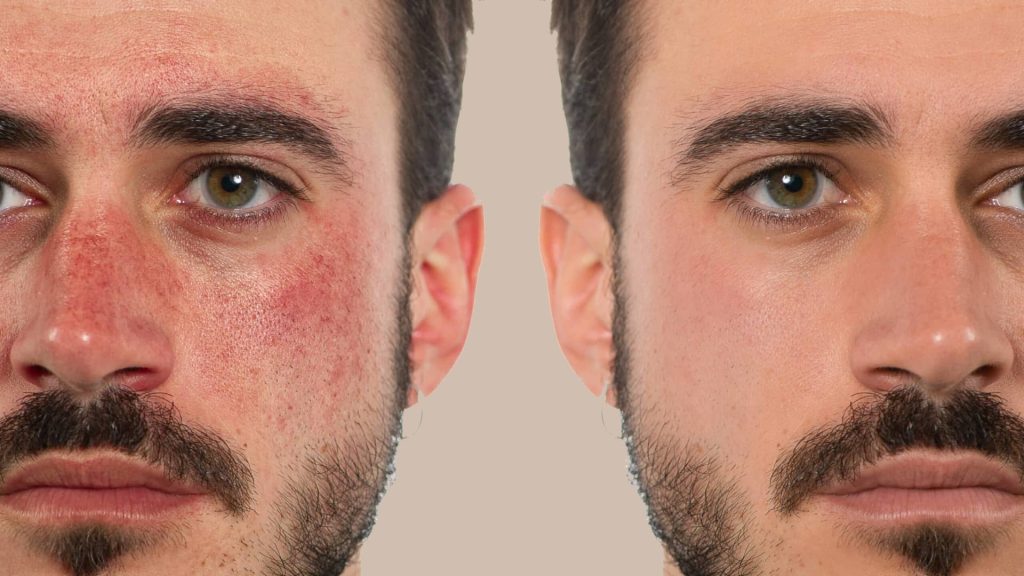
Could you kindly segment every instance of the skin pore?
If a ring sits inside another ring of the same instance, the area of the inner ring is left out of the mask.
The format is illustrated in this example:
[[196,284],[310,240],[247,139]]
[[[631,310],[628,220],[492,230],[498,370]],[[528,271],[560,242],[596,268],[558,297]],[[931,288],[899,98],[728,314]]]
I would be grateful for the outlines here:
[[[1021,359],[1024,208],[1018,183],[1024,178],[1021,118],[1024,55],[1014,41],[1024,17],[1017,4],[1004,2],[920,2],[764,3],[646,0],[640,12],[644,43],[625,107],[623,207],[615,226],[572,186],[549,195],[542,219],[542,244],[555,323],[565,354],[591,391],[613,376],[637,478],[656,532],[665,543],[667,575],[983,575],[1016,573],[1024,557],[1021,493]],[[901,521],[859,515],[837,504],[837,494],[873,469],[903,461],[934,467],[955,463],[961,479],[981,469],[979,482],[1003,481],[1003,491],[965,497],[958,513],[923,514]],[[804,197],[795,177],[820,187]],[[981,502],[991,497],[1002,503],[994,513]]]
[[[0,450],[0,551],[6,570],[21,574],[233,574],[315,576],[358,574],[357,547],[372,525],[374,510],[389,477],[402,408],[435,388],[460,352],[468,327],[482,240],[481,213],[468,189],[455,185],[424,208],[408,236],[402,226],[397,100],[383,52],[386,15],[377,2],[226,2],[40,3],[11,1],[0,24],[0,181],[0,434],[21,448]],[[102,507],[18,494],[26,481],[123,483],[124,477],[145,476],[176,496],[135,498]]]

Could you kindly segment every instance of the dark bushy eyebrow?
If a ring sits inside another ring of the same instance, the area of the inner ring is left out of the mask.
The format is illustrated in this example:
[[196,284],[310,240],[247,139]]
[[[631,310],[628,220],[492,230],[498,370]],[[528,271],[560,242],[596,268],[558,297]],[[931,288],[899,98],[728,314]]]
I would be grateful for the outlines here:
[[1018,110],[985,122],[975,132],[971,143],[974,148],[994,150],[1005,150],[1024,149],[1024,110]]
[[53,141],[48,132],[43,126],[34,121],[12,112],[0,110],[0,149],[27,149],[53,147]]
[[195,144],[225,144],[262,143],[281,145],[307,156],[319,163],[326,163],[329,172],[348,176],[349,172],[347,140],[332,138],[332,129],[310,117],[284,109],[275,104],[229,103],[202,102],[193,104],[181,104],[152,108],[141,116],[130,140],[137,146],[180,143]]
[[806,143],[823,144],[859,143],[877,146],[890,144],[893,140],[890,124],[882,112],[874,107],[824,101],[760,101],[736,112],[731,112],[713,119],[698,128],[687,131],[693,133],[676,140],[676,163],[672,180],[676,182],[697,171],[716,157],[744,145],[769,143],[792,144]]

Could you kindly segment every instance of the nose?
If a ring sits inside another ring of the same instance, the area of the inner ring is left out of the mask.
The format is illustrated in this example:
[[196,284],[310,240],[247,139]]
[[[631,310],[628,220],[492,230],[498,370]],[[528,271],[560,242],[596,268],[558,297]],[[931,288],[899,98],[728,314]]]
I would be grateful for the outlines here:
[[914,383],[937,400],[947,397],[961,387],[981,389],[999,380],[1011,370],[1014,360],[1014,349],[1006,328],[999,323],[1006,320],[1005,309],[999,305],[996,274],[993,259],[959,211],[937,208],[902,218],[893,218],[861,246],[855,280],[850,281],[858,323],[850,357],[855,377],[868,388],[883,392],[901,384]]
[[79,396],[92,396],[109,385],[123,386],[140,392],[154,389],[167,380],[173,365],[173,353],[170,340],[153,313],[162,299],[164,279],[154,265],[157,252],[144,248],[144,240],[128,218],[119,217],[112,210],[92,215],[66,214],[67,218],[59,221],[29,266],[33,289],[25,300],[31,312],[25,325],[15,337],[11,350],[12,367],[20,377],[42,389],[64,388]]

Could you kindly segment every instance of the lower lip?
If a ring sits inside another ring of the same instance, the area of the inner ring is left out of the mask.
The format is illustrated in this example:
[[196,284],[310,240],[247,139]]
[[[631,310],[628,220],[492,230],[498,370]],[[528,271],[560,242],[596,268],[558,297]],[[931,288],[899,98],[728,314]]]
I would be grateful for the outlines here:
[[196,494],[175,494],[138,486],[139,487],[96,488],[40,487],[27,489],[0,496],[0,506],[25,516],[44,521],[89,520],[108,520],[120,522],[143,522],[161,519],[196,503],[201,496]]
[[836,511],[853,516],[860,520],[885,524],[919,522],[928,520],[986,524],[1010,519],[1024,512],[1024,496],[986,487],[943,488],[931,489],[912,489],[880,487],[851,494],[824,496],[824,500]]

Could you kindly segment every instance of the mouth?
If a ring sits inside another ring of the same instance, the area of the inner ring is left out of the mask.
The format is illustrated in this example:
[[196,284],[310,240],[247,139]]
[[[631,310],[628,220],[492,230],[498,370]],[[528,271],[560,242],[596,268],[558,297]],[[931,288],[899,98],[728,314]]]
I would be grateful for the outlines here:
[[166,520],[196,505],[206,494],[196,486],[169,478],[166,473],[143,462],[116,455],[93,455],[83,458],[67,456],[47,456],[17,468],[0,487],[0,510],[30,520],[47,523],[60,523],[82,521],[104,521],[121,524],[147,524]]
[[1024,513],[1024,486],[1019,475],[1006,465],[977,454],[931,452],[907,452],[864,468],[852,481],[832,485],[818,494],[831,511],[856,521],[881,526],[934,522],[984,526],[1010,521]]

